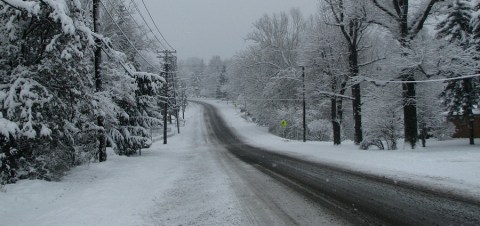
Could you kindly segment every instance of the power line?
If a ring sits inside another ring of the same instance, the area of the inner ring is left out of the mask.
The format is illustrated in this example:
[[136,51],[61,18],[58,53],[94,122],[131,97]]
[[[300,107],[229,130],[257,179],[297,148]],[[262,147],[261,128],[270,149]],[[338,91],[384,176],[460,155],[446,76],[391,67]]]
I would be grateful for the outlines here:
[[[140,28],[142,27],[135,19],[132,14],[128,11],[127,12],[128,14],[134,23]],[[112,7],[117,13],[117,14],[121,14],[120,13],[114,6],[114,5],[111,0],[107,0]],[[125,23],[125,19],[124,21],[122,17],[122,19]]]
[[[154,37],[160,45],[162,47],[159,47],[163,50],[167,49],[166,47],[155,34],[150,27],[148,27],[148,24],[146,24],[150,32]],[[136,20],[133,16],[128,10],[127,13],[135,24],[139,27],[142,27]],[[117,14],[121,14],[120,13],[114,6],[113,8]],[[114,5],[111,0],[107,0],[112,6]],[[139,11],[137,10],[136,10],[137,12]],[[123,20],[124,22],[126,21],[124,20]],[[166,41],[165,38],[164,40]],[[162,37],[163,39],[163,36]]]
[[143,20],[147,27],[157,40],[159,43],[163,48],[164,49],[168,49],[159,39],[154,33],[152,29],[149,25],[139,8],[135,1],[136,0],[130,0],[130,2],[132,2],[134,6],[134,7],[140,16],[142,20]]
[[[147,60],[140,52],[135,46],[131,40],[129,39],[125,33],[118,24],[108,10],[106,10],[107,14],[112,20],[117,27],[122,33],[123,35],[126,39],[139,55],[145,62],[157,70],[161,72],[164,70],[159,69]],[[106,9],[106,7],[102,0],[100,0],[100,2]]]
[[[134,74],[128,66],[126,66],[124,62],[120,61],[119,62],[119,63],[126,72],[132,77],[134,77]],[[109,52],[108,52],[103,48],[102,47],[102,51],[106,54],[108,58],[113,59],[115,58],[111,56]]]
[[158,27],[152,17],[144,1],[145,0],[142,0],[143,5],[147,12],[155,27],[158,32],[168,46],[173,50],[174,50],[174,49],[165,38],[161,32],[160,31]]
[[435,79],[425,80],[409,81],[389,80],[377,80],[375,79],[362,76],[354,79],[359,82],[364,81],[371,82],[378,85],[382,85],[390,83],[399,84],[417,83],[421,83],[440,82],[449,81],[466,79],[469,78],[480,77],[480,74],[472,74],[474,75],[470,75],[455,77],[451,78]]

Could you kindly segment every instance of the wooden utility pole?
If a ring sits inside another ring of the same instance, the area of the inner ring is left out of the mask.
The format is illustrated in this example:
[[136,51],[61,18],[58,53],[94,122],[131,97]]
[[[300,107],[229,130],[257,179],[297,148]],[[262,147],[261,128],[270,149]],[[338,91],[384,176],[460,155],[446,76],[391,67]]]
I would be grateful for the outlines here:
[[[97,117],[97,124],[100,129],[98,131],[98,136],[97,138],[99,142],[98,157],[99,162],[103,162],[107,160],[106,149],[105,123],[105,119],[101,111]],[[101,49],[102,44],[101,40],[97,38],[96,43],[94,55],[94,68],[95,78],[96,92],[101,92],[102,90],[101,61],[102,63],[102,47]],[[93,18],[94,32],[98,34],[100,26],[100,0],[93,0]]]
[[176,123],[178,132],[179,135],[180,133],[179,114],[179,107],[177,101],[177,95],[176,82],[175,77],[176,79],[177,64],[177,60],[176,56],[173,56],[172,59],[172,68],[173,70],[172,75],[172,79],[173,85],[172,83],[173,91],[173,101],[174,111],[176,119]]
[[169,84],[168,81],[169,69],[167,53],[165,53],[165,62],[164,67],[165,73],[164,71],[165,77],[165,83],[164,94],[165,98],[164,109],[163,121],[164,131],[163,136],[164,140],[164,144],[167,144],[167,126],[168,108],[168,99],[169,101],[168,92],[168,88]]
[[185,119],[185,112],[187,103],[186,102],[186,97],[185,90],[186,88],[184,84],[182,87],[182,92],[181,90],[182,94],[181,101],[182,107],[181,105],[182,109],[182,118]]
[[170,61],[174,58],[170,55],[177,52],[175,51],[164,50],[164,51],[160,52],[164,54],[163,59],[164,57],[164,69],[165,81],[164,95],[165,100],[164,107],[163,124],[164,130],[163,132],[164,144],[167,144],[167,131],[168,115],[169,95],[169,87],[170,67],[172,62]]

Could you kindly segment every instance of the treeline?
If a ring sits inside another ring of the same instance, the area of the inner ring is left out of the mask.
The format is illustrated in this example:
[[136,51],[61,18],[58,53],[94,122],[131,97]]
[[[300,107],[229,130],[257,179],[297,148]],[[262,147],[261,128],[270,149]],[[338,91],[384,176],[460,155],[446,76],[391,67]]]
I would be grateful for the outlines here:
[[[161,66],[156,58],[156,50],[161,50],[158,43],[147,35],[146,29],[134,21],[132,6],[123,1],[101,1],[100,31],[93,32],[92,0],[63,0],[53,1],[31,0],[1,0],[0,8],[0,184],[12,183],[19,179],[32,178],[51,180],[59,179],[65,171],[74,166],[97,159],[98,143],[98,134],[106,134],[107,144],[121,155],[130,155],[151,144],[150,128],[161,124],[160,104],[164,101],[160,95],[165,79],[159,75]],[[96,91],[94,69],[94,51],[98,48],[102,48],[101,77],[102,89]],[[97,126],[97,116],[103,116],[105,126]]]
[[[271,132],[290,138],[296,138],[302,124],[302,67],[305,67],[305,84],[307,104],[308,139],[332,141],[337,145],[348,138],[363,148],[373,145],[381,146],[386,143],[388,149],[397,149],[397,140],[403,138],[413,149],[419,140],[431,136],[441,139],[451,136],[454,129],[447,121],[446,116],[457,116],[463,118],[473,132],[474,112],[477,108],[480,98],[480,84],[478,74],[478,51],[480,47],[480,5],[479,1],[459,0],[440,1],[432,0],[425,1],[329,0],[319,0],[318,13],[306,19],[298,9],[272,15],[265,15],[254,23],[254,30],[246,36],[251,45],[236,56],[228,70],[228,83],[229,97],[247,105],[247,111],[256,122],[269,128]],[[287,120],[289,124],[286,129],[280,126],[280,120]],[[473,145],[473,137],[469,140]]]
[[185,87],[183,92],[192,97],[202,97],[223,99],[227,97],[228,90],[227,89],[227,68],[231,62],[227,59],[223,59],[219,56],[213,56],[206,64],[203,59],[195,57],[191,57],[187,59],[179,61],[178,66],[178,76],[182,78],[179,82],[181,87]]

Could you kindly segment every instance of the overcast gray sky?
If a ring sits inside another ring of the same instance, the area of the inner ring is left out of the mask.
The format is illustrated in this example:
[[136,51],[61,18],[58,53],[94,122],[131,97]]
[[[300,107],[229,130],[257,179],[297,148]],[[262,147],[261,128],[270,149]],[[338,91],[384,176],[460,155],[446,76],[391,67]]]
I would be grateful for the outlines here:
[[[172,46],[177,49],[179,58],[183,59],[194,56],[203,58],[207,60],[214,55],[218,55],[224,58],[233,56],[237,52],[245,47],[244,37],[252,30],[252,24],[264,14],[270,14],[289,10],[294,7],[298,7],[305,15],[309,15],[315,12],[317,7],[317,0],[144,0],[160,30]],[[141,0],[136,0],[143,8]]]

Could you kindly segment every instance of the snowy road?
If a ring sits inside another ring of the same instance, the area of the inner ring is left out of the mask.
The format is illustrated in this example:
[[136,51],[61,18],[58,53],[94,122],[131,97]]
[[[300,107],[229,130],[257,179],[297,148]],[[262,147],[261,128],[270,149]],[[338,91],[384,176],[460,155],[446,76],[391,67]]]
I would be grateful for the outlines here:
[[219,118],[218,112],[210,105],[204,104],[207,114],[207,127],[225,146],[231,152],[245,161],[270,174],[299,191],[310,195],[312,199],[344,215],[359,220],[355,223],[372,224],[433,225],[480,225],[480,202],[468,200],[438,191],[433,191],[406,184],[398,184],[393,181],[382,178],[349,171],[330,166],[313,163],[247,145],[238,139]]
[[211,130],[207,130],[211,121],[209,115],[203,113],[203,108],[196,104],[191,105],[189,111],[196,113],[187,122],[191,125],[181,137],[188,138],[183,142],[188,145],[185,150],[189,150],[185,160],[188,167],[182,177],[176,181],[163,198],[159,198],[156,204],[156,209],[151,215],[150,223],[156,225],[350,225],[350,223],[335,213],[310,200],[255,168],[233,156],[218,140]]

